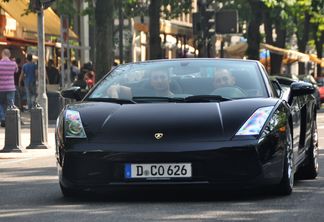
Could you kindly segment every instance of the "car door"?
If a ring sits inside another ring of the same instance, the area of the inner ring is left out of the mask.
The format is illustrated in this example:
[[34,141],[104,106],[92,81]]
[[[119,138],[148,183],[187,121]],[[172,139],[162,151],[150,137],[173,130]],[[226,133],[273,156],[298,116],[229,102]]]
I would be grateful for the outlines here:
[[307,141],[310,137],[311,133],[311,123],[312,125],[311,118],[311,107],[309,107],[308,99],[308,95],[302,95],[300,96],[294,96],[291,101],[291,107],[294,129],[293,128],[294,136],[294,146],[299,148],[298,149],[298,154],[296,157],[296,161],[299,163],[304,160],[305,156],[305,152],[307,147]]

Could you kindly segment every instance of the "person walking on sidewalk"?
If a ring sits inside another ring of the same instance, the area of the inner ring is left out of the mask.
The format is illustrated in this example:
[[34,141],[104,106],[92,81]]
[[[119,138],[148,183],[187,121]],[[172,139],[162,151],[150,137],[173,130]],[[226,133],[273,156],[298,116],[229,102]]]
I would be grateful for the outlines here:
[[22,87],[19,87],[19,81],[22,70],[21,64],[21,60],[20,58],[16,58],[15,60],[18,68],[14,75],[14,80],[16,89],[15,98],[15,103],[18,108],[22,111],[23,111],[23,105],[22,98],[23,92]]
[[35,102],[36,96],[36,84],[37,70],[37,66],[32,60],[32,54],[28,54],[27,57],[27,63],[24,64],[22,68],[22,75],[20,75],[19,84],[20,87],[24,79],[25,93],[26,91],[27,100],[28,110],[30,110]]
[[11,54],[9,49],[3,49],[2,54],[2,58],[0,61],[0,113],[1,127],[5,127],[5,116],[6,106],[14,106],[15,94],[16,89],[14,79],[14,74],[18,69],[17,65],[15,61],[11,61],[10,58]]

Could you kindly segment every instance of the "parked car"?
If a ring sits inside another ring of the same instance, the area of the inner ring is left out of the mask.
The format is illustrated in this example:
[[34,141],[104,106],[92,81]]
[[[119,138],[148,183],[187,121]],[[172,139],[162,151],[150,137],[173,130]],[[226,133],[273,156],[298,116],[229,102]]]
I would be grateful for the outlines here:
[[317,83],[319,90],[320,98],[322,104],[324,101],[324,77],[318,77],[316,81],[317,81]]
[[320,90],[318,86],[318,83],[317,82],[312,75],[306,74],[308,75],[299,75],[298,78],[303,81],[310,83],[314,86],[315,90],[314,95],[316,99],[317,108],[320,109],[321,105]]
[[[290,194],[293,189],[295,174],[300,178],[315,179],[318,173],[318,148],[316,118],[316,102],[312,94],[314,90],[313,85],[301,81],[292,83],[285,88],[275,79],[269,77],[261,63],[250,60],[218,59],[197,59],[158,60],[120,65],[111,71],[98,82],[81,101],[66,106],[57,120],[56,131],[56,154],[60,186],[64,196],[71,196],[86,192],[109,191],[113,188],[150,187],[188,186],[222,188],[256,188],[262,186],[272,186],[275,191],[284,195]],[[62,96],[72,99],[80,99],[80,88],[74,87],[62,91]]]

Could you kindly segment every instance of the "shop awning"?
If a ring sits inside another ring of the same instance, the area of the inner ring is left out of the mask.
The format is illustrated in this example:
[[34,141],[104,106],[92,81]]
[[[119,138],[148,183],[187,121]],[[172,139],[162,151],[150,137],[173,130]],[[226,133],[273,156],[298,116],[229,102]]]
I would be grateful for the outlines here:
[[246,42],[239,42],[239,43],[232,45],[224,49],[225,53],[225,57],[232,58],[243,58],[245,55],[246,49],[247,51],[248,46]]
[[189,38],[192,37],[192,25],[188,23],[182,22],[175,20],[171,20],[160,19],[160,21],[161,29],[160,27],[161,33],[162,33],[174,35],[183,35],[189,37]]
[[274,46],[269,44],[261,43],[260,46],[262,48],[264,48],[270,51],[270,52],[278,54],[287,56],[287,58],[292,59],[294,59],[300,62],[306,62],[310,61],[310,56],[307,54],[303,53],[293,50],[285,49],[277,47]]
[[[319,64],[323,67],[324,65],[324,59],[319,59],[316,55],[312,54],[307,54],[303,53],[293,50],[280,48],[269,44],[261,43],[260,48],[268,50],[273,53],[285,56],[288,61],[293,62],[313,62]],[[225,53],[226,53],[226,57],[237,58],[243,58],[244,55],[247,48],[247,43],[245,42],[240,42],[242,43],[235,44],[228,47],[224,49]]]
[[[0,45],[8,45],[25,46],[27,45],[32,46],[37,46],[38,43],[37,40],[21,39],[22,38],[10,37],[3,37],[1,38],[0,39]],[[56,44],[51,42],[45,42],[45,46],[56,47]]]
[[[2,8],[12,17],[28,32],[33,32],[37,33],[37,15],[34,13],[30,13],[27,15],[23,15],[29,4],[29,0],[11,0],[7,2],[0,1],[0,7]],[[44,29],[46,35],[51,35],[60,36],[60,19],[54,11],[50,7],[44,11]],[[71,30],[69,30],[69,34],[70,38],[74,38],[75,39],[79,37]]]
[[[160,19],[160,33],[163,33],[173,35],[181,35],[189,37],[187,38],[192,38],[192,24],[175,20],[176,19],[172,20]],[[134,26],[136,30],[140,31],[149,32],[149,19],[148,17],[144,17],[144,19],[142,23],[140,17],[134,17]]]

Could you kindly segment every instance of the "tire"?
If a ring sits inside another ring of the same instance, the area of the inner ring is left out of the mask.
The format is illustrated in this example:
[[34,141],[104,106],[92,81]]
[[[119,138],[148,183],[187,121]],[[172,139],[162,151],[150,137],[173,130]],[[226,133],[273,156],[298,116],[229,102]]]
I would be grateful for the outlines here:
[[298,170],[295,176],[299,179],[315,179],[317,176],[319,172],[318,153],[319,155],[318,140],[318,136],[317,125],[316,120],[313,121],[312,130],[312,134],[310,146],[306,152],[307,156],[303,164]]
[[276,193],[280,195],[289,195],[292,193],[294,182],[294,162],[292,137],[291,133],[290,128],[291,127],[287,126],[287,133],[286,131],[287,139],[286,148],[284,154],[284,161],[283,176],[280,183],[277,185],[276,189]]
[[60,188],[62,193],[64,197],[74,197],[78,196],[79,192],[73,189],[64,187],[60,182]]

